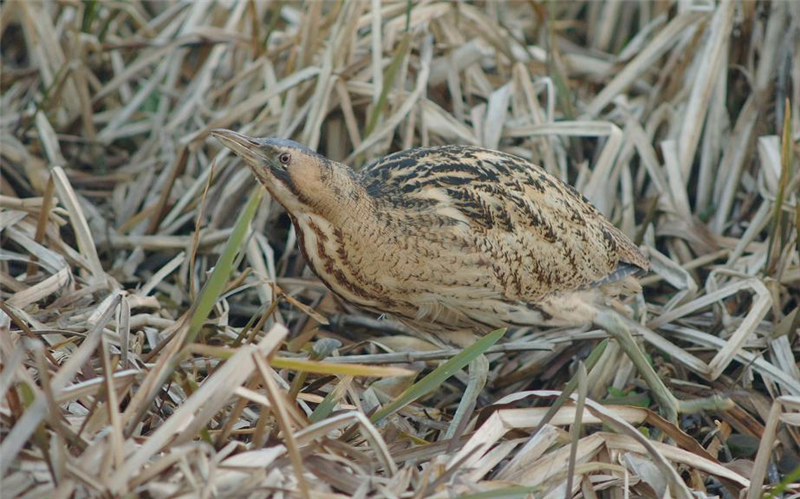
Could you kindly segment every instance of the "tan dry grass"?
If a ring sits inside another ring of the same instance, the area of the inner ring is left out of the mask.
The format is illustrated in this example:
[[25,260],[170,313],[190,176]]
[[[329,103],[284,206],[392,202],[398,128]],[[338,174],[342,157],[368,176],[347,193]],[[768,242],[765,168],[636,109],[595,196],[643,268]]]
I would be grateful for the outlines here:
[[[483,497],[589,497],[608,489],[647,496],[731,493],[755,497],[800,465],[800,372],[798,368],[800,179],[800,4],[793,2],[638,1],[469,3],[384,1],[310,2],[53,2],[10,0],[0,5],[0,106],[0,294],[0,481],[2,497],[80,497],[130,493],[153,496],[440,497],[484,493]],[[612,342],[572,397],[546,421],[545,412],[593,345],[606,334],[595,330],[520,330],[488,352],[489,382],[466,429],[449,428],[467,373],[376,426],[366,416],[409,386],[408,377],[372,378],[379,371],[334,370],[343,363],[391,364],[421,372],[456,351],[432,351],[395,324],[359,315],[334,301],[303,268],[294,234],[278,204],[261,203],[230,281],[194,345],[181,350],[185,317],[207,279],[254,182],[238,160],[207,136],[214,127],[232,127],[252,135],[290,137],[355,167],[395,150],[428,144],[469,143],[502,149],[529,159],[575,185],[620,227],[647,247],[655,271],[645,279],[639,332],[657,370],[680,399],[729,395],[733,410],[684,416],[679,429],[643,407],[650,400],[631,364]],[[303,374],[277,366],[302,366],[304,357],[326,362],[338,375]]]

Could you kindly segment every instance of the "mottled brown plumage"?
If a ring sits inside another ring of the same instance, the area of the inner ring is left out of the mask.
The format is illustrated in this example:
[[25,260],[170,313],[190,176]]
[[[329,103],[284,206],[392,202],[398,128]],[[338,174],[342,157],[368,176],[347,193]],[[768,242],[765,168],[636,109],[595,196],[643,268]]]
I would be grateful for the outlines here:
[[380,313],[387,313],[417,329],[429,332],[444,329],[476,328],[481,331],[504,325],[580,322],[587,319],[576,313],[576,304],[603,298],[598,288],[650,267],[647,260],[633,243],[575,190],[538,167],[514,155],[468,146],[447,146],[410,150],[392,154],[358,172],[330,160],[294,142],[276,139],[253,139],[232,131],[218,130],[211,133],[245,160],[265,188],[286,208],[296,228],[302,250],[311,268],[332,291],[354,305]]

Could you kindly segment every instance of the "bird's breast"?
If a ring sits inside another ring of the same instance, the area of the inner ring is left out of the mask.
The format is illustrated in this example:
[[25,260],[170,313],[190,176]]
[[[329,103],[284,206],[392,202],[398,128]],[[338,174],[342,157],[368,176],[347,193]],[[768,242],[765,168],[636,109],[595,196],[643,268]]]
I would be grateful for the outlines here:
[[[311,269],[333,292],[354,305],[378,312],[413,318],[432,306],[432,302],[461,290],[487,288],[492,278],[489,263],[480,251],[456,232],[421,220],[414,229],[414,223],[405,223],[400,231],[389,221],[355,219],[344,225],[337,225],[320,216],[304,215],[294,219],[301,248]],[[459,298],[453,295],[453,303]]]
[[298,242],[310,268],[333,292],[354,305],[382,312],[397,308],[396,294],[391,292],[393,276],[386,270],[397,266],[400,262],[392,258],[390,253],[376,251],[380,244],[377,234],[365,227],[355,232],[351,223],[346,228],[319,215],[302,215],[293,219],[298,235]]

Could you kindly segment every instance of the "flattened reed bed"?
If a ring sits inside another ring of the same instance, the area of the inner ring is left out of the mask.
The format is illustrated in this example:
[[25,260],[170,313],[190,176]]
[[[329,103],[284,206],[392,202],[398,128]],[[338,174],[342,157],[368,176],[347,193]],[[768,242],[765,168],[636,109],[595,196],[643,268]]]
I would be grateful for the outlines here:
[[[150,496],[450,497],[591,496],[609,489],[651,497],[732,494],[756,498],[768,488],[800,493],[799,245],[800,4],[793,2],[418,2],[367,0],[340,2],[56,2],[9,0],[0,5],[0,363],[0,487],[3,497],[86,497],[132,493]],[[435,349],[392,322],[365,316],[334,300],[306,269],[296,247],[296,235],[279,205],[253,195],[252,175],[207,133],[224,126],[252,135],[291,138],[357,168],[396,149],[447,143],[477,144],[519,154],[576,186],[621,229],[645,247],[653,266],[638,304],[639,338],[658,373],[680,400],[717,395],[731,399],[732,409],[683,415],[677,426],[661,418],[635,368],[601,329],[516,330],[488,351],[488,383],[464,427],[450,425],[469,373],[462,372],[379,422],[372,415],[457,351]],[[558,399],[571,379],[574,392]]]

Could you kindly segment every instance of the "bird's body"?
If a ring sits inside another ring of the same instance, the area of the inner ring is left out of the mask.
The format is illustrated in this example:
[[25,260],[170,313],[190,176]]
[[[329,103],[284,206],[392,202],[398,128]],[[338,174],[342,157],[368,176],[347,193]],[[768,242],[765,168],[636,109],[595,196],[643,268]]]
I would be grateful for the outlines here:
[[484,331],[499,326],[579,321],[569,309],[574,298],[591,300],[597,286],[650,267],[638,248],[575,190],[538,167],[516,156],[471,146],[447,146],[410,150],[390,155],[358,172],[288,141],[250,139],[233,132],[219,131],[215,134],[246,160],[261,182],[288,211],[296,228],[300,245],[310,267],[335,294],[358,307],[393,316],[421,331],[468,328]]

